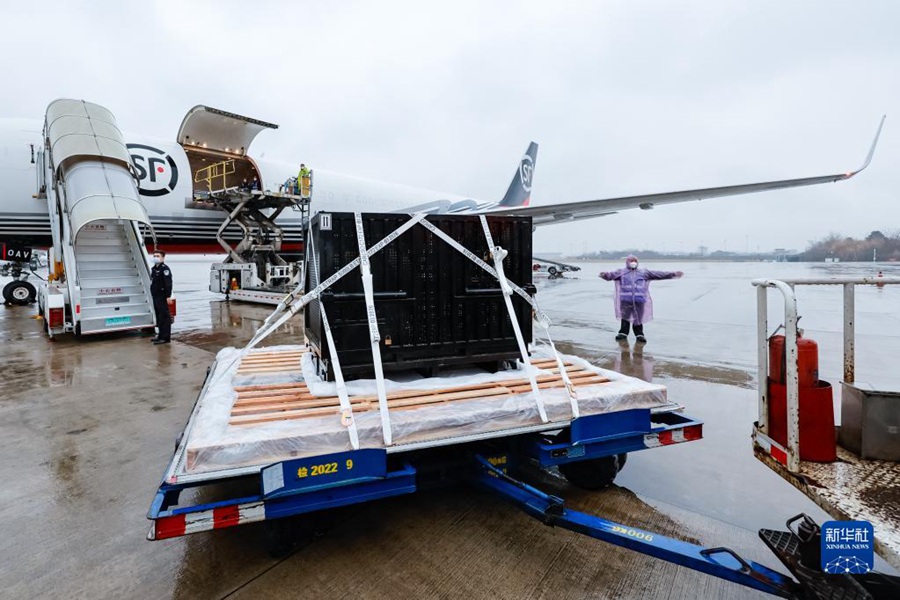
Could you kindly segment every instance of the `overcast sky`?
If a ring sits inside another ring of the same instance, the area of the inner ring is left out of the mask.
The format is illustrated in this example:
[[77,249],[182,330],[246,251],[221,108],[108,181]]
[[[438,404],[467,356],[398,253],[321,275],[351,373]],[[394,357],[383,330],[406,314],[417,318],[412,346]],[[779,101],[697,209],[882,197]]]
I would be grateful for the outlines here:
[[533,205],[845,172],[862,163],[881,114],[889,115],[872,167],[851,182],[628,212],[587,222],[540,228],[536,248],[569,252],[637,246],[689,251],[702,243],[712,249],[800,248],[832,231],[859,237],[874,229],[900,231],[900,73],[900,2],[762,1],[495,2],[219,2],[2,2],[0,116],[43,118],[47,103],[57,97],[83,98],[111,108],[123,129],[173,140],[185,111],[200,103],[280,124],[280,130],[260,134],[250,153],[345,173],[488,199],[500,199],[529,140],[540,144],[532,198]]

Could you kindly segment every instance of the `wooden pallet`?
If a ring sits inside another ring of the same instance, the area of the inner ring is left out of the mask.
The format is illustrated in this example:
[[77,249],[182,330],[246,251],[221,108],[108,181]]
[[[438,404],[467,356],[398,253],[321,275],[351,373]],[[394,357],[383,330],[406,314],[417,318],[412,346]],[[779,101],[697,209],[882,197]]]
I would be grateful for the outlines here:
[[306,348],[298,348],[294,350],[272,351],[260,351],[252,352],[242,358],[235,375],[237,376],[273,374],[301,372],[301,365],[302,355],[306,352]]
[[[235,386],[237,397],[231,412],[230,425],[239,426],[340,414],[339,397],[314,397],[304,382],[291,383]],[[514,380],[503,380],[471,385],[450,387],[433,390],[400,390],[387,394],[388,405],[391,410],[408,410],[436,404],[479,398],[504,397],[526,393],[531,390],[529,379],[523,378]],[[591,370],[565,361],[565,369],[575,388],[606,383],[608,379]],[[554,359],[545,359],[532,363],[538,368],[551,373],[536,377],[539,389],[562,388],[565,384]],[[268,366],[267,359],[278,358],[257,353],[249,355],[253,359],[242,374],[279,372],[259,369],[282,369],[300,358],[301,350],[287,360]],[[349,397],[354,413],[378,410],[378,397],[370,395]],[[246,357],[239,367],[238,375],[245,366]]]

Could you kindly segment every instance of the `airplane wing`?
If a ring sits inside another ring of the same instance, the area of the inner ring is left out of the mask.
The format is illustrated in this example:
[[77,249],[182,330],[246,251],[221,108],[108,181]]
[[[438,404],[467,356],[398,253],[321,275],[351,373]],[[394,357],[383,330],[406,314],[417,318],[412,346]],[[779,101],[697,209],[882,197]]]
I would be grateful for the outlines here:
[[535,206],[501,207],[491,211],[492,214],[502,214],[532,216],[534,226],[575,221],[609,215],[625,209],[638,208],[648,210],[660,205],[738,195],[842,181],[851,178],[866,168],[871,161],[885,120],[883,116],[867,156],[863,165],[854,171],[839,174],[728,186],[662,193]]

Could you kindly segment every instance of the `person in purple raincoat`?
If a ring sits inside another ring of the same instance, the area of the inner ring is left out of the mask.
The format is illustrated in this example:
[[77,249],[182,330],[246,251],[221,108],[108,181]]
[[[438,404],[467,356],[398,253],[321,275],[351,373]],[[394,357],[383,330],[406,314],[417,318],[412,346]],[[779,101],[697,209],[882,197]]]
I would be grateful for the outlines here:
[[652,301],[649,291],[649,282],[653,280],[679,278],[683,276],[683,272],[679,271],[672,272],[656,271],[640,268],[637,257],[630,255],[625,260],[625,268],[598,274],[605,280],[615,282],[615,305],[616,317],[621,320],[621,327],[615,339],[619,341],[626,340],[632,324],[637,343],[646,343],[643,326],[652,320]]

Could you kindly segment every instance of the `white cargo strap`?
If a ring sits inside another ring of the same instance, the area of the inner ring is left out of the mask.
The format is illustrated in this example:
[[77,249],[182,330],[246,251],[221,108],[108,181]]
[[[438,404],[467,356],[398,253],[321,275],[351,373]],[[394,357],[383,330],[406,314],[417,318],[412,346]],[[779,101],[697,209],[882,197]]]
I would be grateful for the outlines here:
[[[356,258],[313,289],[298,298],[297,294],[301,291],[304,284],[302,283],[284,298],[276,309],[264,322],[244,350],[250,350],[271,333],[283,324],[312,300],[318,298],[323,291],[345,276],[360,264],[362,258]],[[411,216],[411,219],[364,252],[369,258],[395,240],[406,231],[425,218],[426,213],[418,213]],[[285,309],[289,311],[273,322],[270,320]]]
[[[318,298],[323,291],[345,276],[360,264],[362,258],[356,258],[313,289],[298,298],[297,294],[302,290],[304,284],[302,281],[292,292],[288,293],[275,310],[266,319],[254,335],[250,342],[219,372],[223,374],[236,362],[244,357],[252,349],[264,339],[298,312],[311,301]],[[411,216],[410,220],[405,223],[364,252],[366,256],[370,257],[380,251],[426,217],[426,213],[418,213]],[[271,320],[286,309],[287,312],[274,321]],[[219,380],[217,376],[213,381]]]
[[[426,220],[421,222],[425,228],[432,232],[484,270],[496,278],[498,277],[496,270],[459,243],[447,234]],[[511,289],[533,307],[536,312],[549,320],[527,292],[513,282],[507,282]]]
[[354,216],[360,256],[360,269],[366,306],[367,319],[369,327],[372,356],[375,373],[384,444],[389,447],[392,443],[392,434],[384,379],[383,368],[379,345],[380,339],[374,303],[373,281],[369,259],[366,249],[365,237],[361,213],[355,211]]
[[562,378],[569,396],[573,419],[578,418],[580,414],[577,391],[570,379],[561,356],[557,350],[550,334],[549,328],[551,323],[546,314],[541,311],[537,310],[537,299],[534,297],[535,316],[535,320],[540,324],[544,331],[549,345],[552,351]]
[[337,351],[327,317],[324,305],[320,303],[319,308],[321,313],[323,325],[330,354],[332,358],[332,363],[334,370],[337,389],[341,410],[341,424],[348,428],[351,445],[354,450],[359,449],[359,440],[355,420],[352,412],[352,408],[347,391],[345,382],[340,365]]
[[[536,299],[514,283],[507,280],[509,286],[533,308],[536,320],[541,324],[547,334],[548,340],[556,358],[557,363],[562,370],[563,362],[553,343],[549,333],[549,326],[551,322],[548,316],[540,307]],[[455,240],[428,221],[423,221],[421,224],[469,259],[478,266],[496,278],[498,277],[497,271]],[[563,368],[562,374],[572,405],[573,413],[577,419],[579,412],[577,402],[577,394],[567,374]]]
[[[337,350],[324,306],[320,298],[318,298],[323,326],[335,375],[336,386],[341,410],[341,424],[347,427],[351,445],[354,450],[359,449],[359,442],[358,433],[352,411],[352,406],[350,402],[340,364]],[[318,280],[318,265],[314,263],[312,270]],[[314,252],[314,239],[310,236],[310,247]]]
[[549,422],[544,406],[543,400],[534,374],[535,370],[530,361],[526,344],[523,337],[511,298],[512,290],[504,272],[502,262],[508,252],[499,246],[495,246],[485,217],[481,214],[480,219],[483,227],[488,247],[492,256],[503,297],[520,351],[524,367],[526,371],[538,410],[540,416],[543,422]]

